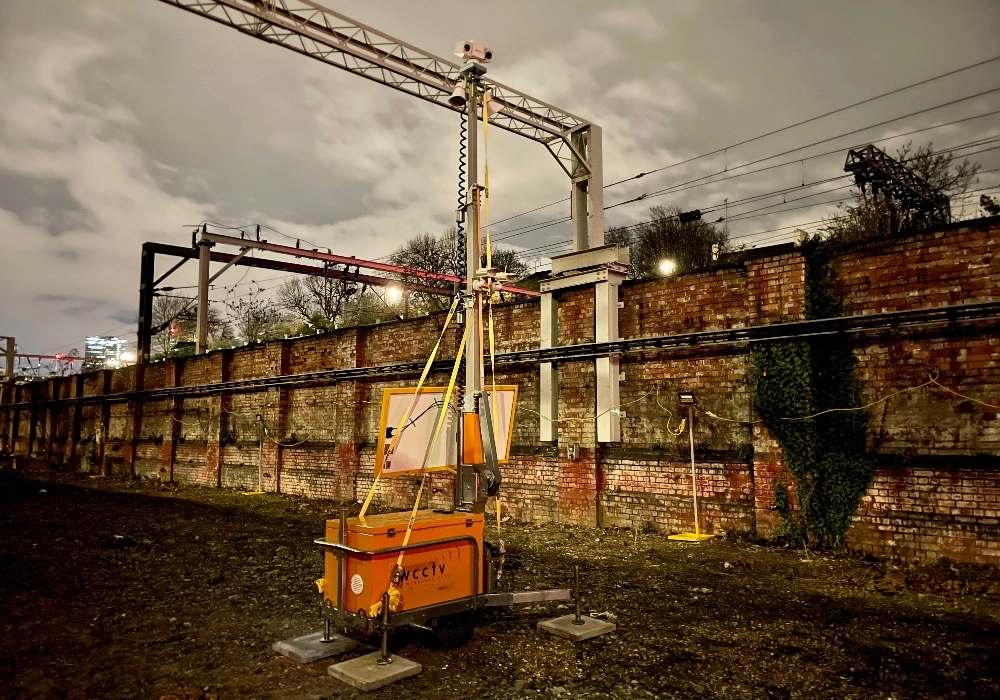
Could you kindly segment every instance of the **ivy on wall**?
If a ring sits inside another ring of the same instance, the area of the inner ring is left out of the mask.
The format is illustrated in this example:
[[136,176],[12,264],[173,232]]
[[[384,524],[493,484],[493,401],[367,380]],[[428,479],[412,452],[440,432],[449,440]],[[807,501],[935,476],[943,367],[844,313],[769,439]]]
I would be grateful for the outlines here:
[[[868,412],[862,410],[829,412],[807,419],[797,419],[832,409],[855,408],[861,405],[855,371],[856,360],[848,343],[836,336],[760,344],[752,349],[752,372],[757,410],[765,424],[780,444],[783,458],[793,478],[798,509],[794,510],[786,485],[780,482],[775,485],[776,506],[783,522],[783,534],[823,548],[843,547],[850,521],[874,476],[874,459],[867,449]],[[817,237],[806,241],[802,248],[807,264],[805,298],[807,319],[827,318],[842,315],[842,306],[831,267],[832,248]]]

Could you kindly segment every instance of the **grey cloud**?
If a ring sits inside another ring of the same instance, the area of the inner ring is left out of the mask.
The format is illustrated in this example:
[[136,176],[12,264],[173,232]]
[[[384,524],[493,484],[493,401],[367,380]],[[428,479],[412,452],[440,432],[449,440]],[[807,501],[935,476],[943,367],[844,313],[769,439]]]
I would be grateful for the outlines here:
[[[31,52],[0,53],[0,110],[16,102],[43,111],[33,119],[18,111],[41,145],[0,136],[0,239],[17,250],[19,268],[0,277],[0,327],[13,328],[35,352],[72,342],[133,319],[141,241],[189,242],[187,225],[204,216],[232,224],[262,222],[346,254],[382,256],[414,233],[437,232],[450,225],[455,204],[457,115],[157,2],[35,0],[0,3],[0,48],[27,40]],[[606,183],[714,149],[994,54],[1000,6],[991,0],[942,3],[908,1],[813,3],[785,0],[614,3],[586,0],[479,4],[474,13],[456,13],[452,2],[321,0],[326,5],[446,57],[457,38],[478,38],[496,52],[490,76],[603,125]],[[996,65],[738,149],[609,189],[605,201],[610,204],[992,85],[1000,73]],[[566,196],[565,177],[542,147],[502,132],[492,137],[490,159],[494,221]],[[633,223],[654,203],[701,206],[840,173],[843,158],[835,157],[612,209],[607,224]],[[858,141],[998,107],[993,99],[857,137]],[[990,123],[975,123],[929,135],[942,147],[990,134]],[[559,224],[504,241],[528,248],[568,238],[568,227]],[[805,220],[792,214],[734,222],[733,233],[742,234]],[[564,216],[562,204],[498,225],[496,232]],[[43,312],[30,308],[42,286],[68,299],[47,301]],[[979,155],[985,169],[997,167],[998,153]],[[185,268],[177,284],[192,283]],[[72,298],[81,289],[91,301]]]
[[93,213],[82,207],[70,192],[66,182],[58,179],[31,177],[10,171],[0,167],[0,208],[10,211],[26,224],[39,227],[56,236],[71,230],[93,230],[96,223]]

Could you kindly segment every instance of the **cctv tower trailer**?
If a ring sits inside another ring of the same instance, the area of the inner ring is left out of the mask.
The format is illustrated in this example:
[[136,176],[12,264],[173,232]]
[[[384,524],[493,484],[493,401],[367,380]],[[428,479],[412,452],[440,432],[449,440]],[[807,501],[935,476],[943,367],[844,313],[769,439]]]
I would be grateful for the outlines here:
[[[423,387],[424,376],[416,388],[384,391],[374,489],[380,478],[455,469],[455,506],[447,509],[418,509],[419,499],[410,512],[365,516],[365,507],[358,517],[327,521],[325,538],[316,542],[325,549],[325,574],[322,581],[323,607],[326,625],[357,627],[372,633],[380,627],[383,637],[383,654],[387,659],[386,641],[389,628],[408,625],[432,631],[442,643],[463,643],[471,636],[476,612],[482,608],[545,601],[569,600],[570,590],[561,589],[513,593],[497,591],[503,568],[503,545],[484,543],[484,516],[487,500],[499,492],[500,468],[509,448],[517,386],[484,386],[485,371],[482,317],[484,302],[507,277],[499,270],[481,267],[480,207],[482,190],[476,181],[477,129],[470,129],[468,147],[469,170],[466,203],[459,216],[468,222],[466,287],[447,316],[446,327],[459,309],[464,313],[466,370],[460,421],[455,415],[461,392],[455,381],[463,352],[456,358],[449,387]],[[475,125],[484,92],[480,81],[493,54],[480,43],[469,41],[457,44],[455,53],[465,60],[459,84],[449,99],[454,106],[467,110],[469,120]]]

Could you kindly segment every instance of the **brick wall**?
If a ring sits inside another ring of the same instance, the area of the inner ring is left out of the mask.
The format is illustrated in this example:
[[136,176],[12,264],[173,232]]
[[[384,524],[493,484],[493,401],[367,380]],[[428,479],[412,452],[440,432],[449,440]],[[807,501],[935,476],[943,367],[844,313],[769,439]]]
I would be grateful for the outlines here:
[[[263,489],[340,500],[363,499],[372,482],[382,390],[413,384],[414,378],[384,378],[143,401],[63,404],[58,399],[294,374],[424,360],[440,334],[444,313],[429,317],[253,346],[114,372],[105,371],[18,387],[16,402],[58,401],[12,411],[2,423],[14,452],[71,464],[77,469],[231,488]],[[772,532],[779,525],[774,509],[774,481],[790,481],[780,449],[753,412],[747,347],[730,345],[621,356],[622,442],[597,444],[594,424],[595,370],[592,360],[559,363],[559,441],[539,443],[539,370],[533,365],[499,366],[496,381],[520,386],[510,462],[504,472],[503,507],[520,519],[635,526],[648,523],[671,533],[692,527],[688,432],[679,430],[678,390],[695,391],[703,409],[729,421],[695,413],[695,444],[703,529]],[[1000,339],[993,328],[977,325],[960,331],[944,326],[857,339],[858,378],[865,402],[893,396],[872,408],[869,435],[878,460],[877,478],[861,503],[848,537],[851,547],[880,555],[1000,563],[1000,423],[996,410],[977,402],[1000,405]],[[1000,236],[1000,221],[988,218],[877,246],[841,251],[832,263],[849,316],[1000,300],[1000,256],[993,256]],[[694,274],[621,285],[620,336],[630,338],[780,323],[804,319],[806,261],[795,247],[786,244]],[[539,303],[519,302],[494,307],[498,353],[538,347]],[[557,294],[559,345],[594,341],[594,290],[577,289]],[[409,507],[419,479],[403,478],[381,483],[377,499],[387,506]],[[434,475],[424,502],[444,506],[454,497],[451,476]],[[454,358],[461,329],[448,329],[439,359]],[[963,398],[927,382],[931,372]],[[428,384],[446,385],[446,374],[434,374]],[[579,446],[579,459],[569,459],[570,445]]]

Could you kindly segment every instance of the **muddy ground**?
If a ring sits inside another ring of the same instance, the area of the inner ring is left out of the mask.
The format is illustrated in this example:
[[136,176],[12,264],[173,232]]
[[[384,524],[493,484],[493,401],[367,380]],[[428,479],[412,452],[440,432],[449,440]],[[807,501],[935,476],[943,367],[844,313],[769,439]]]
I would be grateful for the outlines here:
[[[28,477],[8,470],[0,473],[0,700],[35,698],[413,698],[615,697],[712,698],[1000,698],[1000,577],[995,570],[944,564],[922,568],[723,540],[697,544],[676,543],[659,534],[575,527],[507,525],[504,535],[519,564],[508,576],[516,589],[568,585],[573,563],[581,563],[586,589],[585,610],[616,614],[619,632],[576,645],[535,630],[537,621],[569,610],[556,604],[491,613],[483,618],[471,643],[453,652],[426,648],[415,635],[396,638],[401,654],[424,665],[421,676],[373,693],[363,694],[327,676],[328,661],[304,666],[271,652],[272,642],[320,629],[315,580],[321,573],[321,553],[312,543],[336,504],[276,496],[244,496],[230,491],[72,477]],[[130,537],[135,545],[115,547],[114,535]]]

